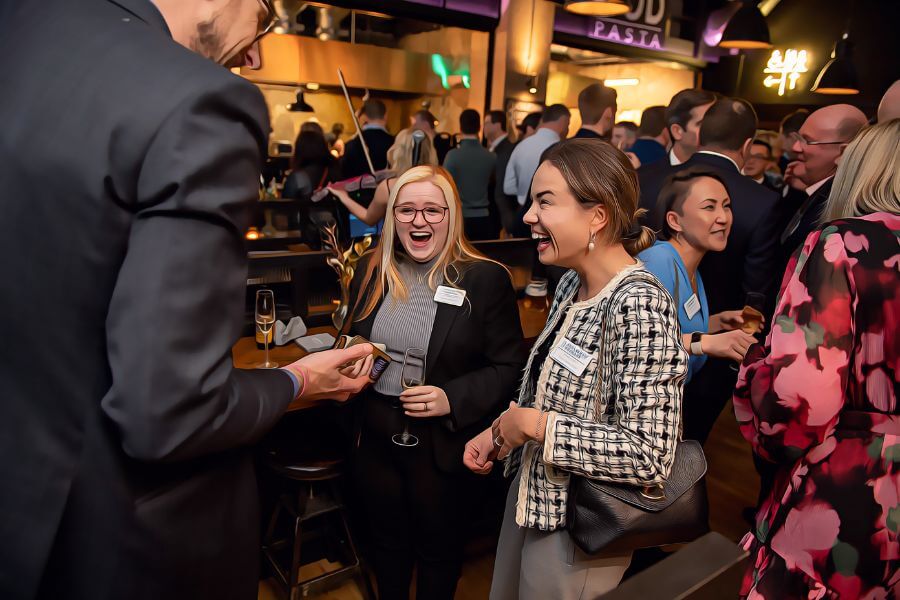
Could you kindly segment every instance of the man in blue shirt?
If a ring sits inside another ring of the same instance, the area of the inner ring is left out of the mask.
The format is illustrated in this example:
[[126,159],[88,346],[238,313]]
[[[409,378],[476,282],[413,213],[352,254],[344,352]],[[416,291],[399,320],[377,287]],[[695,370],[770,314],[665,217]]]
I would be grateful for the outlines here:
[[651,164],[666,157],[669,143],[669,132],[666,126],[665,113],[665,106],[653,106],[644,110],[638,132],[638,139],[634,144],[630,151],[635,154],[640,161],[641,167]]

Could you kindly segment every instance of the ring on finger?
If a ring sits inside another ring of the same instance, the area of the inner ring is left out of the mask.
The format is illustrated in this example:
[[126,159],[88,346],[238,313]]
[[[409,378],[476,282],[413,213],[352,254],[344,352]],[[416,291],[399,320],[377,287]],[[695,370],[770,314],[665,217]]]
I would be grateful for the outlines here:
[[503,446],[504,441],[502,437],[498,435],[493,440],[494,445],[499,448]]
[[427,411],[427,403],[423,403],[425,402],[421,403],[421,412],[423,412]]

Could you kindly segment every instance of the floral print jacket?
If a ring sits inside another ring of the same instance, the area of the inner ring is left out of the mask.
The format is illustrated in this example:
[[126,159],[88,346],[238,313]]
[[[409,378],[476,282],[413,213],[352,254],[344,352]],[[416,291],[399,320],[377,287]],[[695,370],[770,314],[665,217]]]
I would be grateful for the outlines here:
[[811,234],[785,273],[771,331],[764,346],[754,346],[744,360],[734,398],[735,413],[743,434],[752,444],[755,452],[781,466],[772,494],[759,507],[755,529],[743,541],[751,556],[741,595],[750,598],[900,598],[900,408],[898,404],[898,374],[900,370],[900,214],[876,213],[864,217],[838,220]]

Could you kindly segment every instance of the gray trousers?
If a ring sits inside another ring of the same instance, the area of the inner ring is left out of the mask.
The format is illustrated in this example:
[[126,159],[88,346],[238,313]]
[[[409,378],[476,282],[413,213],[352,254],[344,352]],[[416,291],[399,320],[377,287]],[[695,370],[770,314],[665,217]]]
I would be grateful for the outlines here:
[[631,562],[631,553],[623,554],[587,555],[577,547],[566,529],[544,532],[531,528],[519,527],[515,521],[519,476],[512,483],[508,494],[496,557],[489,600],[591,600],[616,587]]

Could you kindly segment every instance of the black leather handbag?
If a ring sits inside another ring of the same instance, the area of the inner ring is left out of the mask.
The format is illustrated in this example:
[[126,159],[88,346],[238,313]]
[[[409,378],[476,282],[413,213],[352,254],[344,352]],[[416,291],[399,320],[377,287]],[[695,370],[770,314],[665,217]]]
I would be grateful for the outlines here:
[[[601,551],[628,551],[670,544],[689,542],[708,532],[708,501],[705,480],[707,464],[701,445],[695,441],[678,440],[671,472],[661,485],[646,487],[596,480],[571,473],[567,506],[567,527],[574,541],[584,553],[595,554]],[[602,339],[606,338],[606,324],[611,320],[608,313],[604,319]],[[605,352],[601,349],[600,357],[605,357]]]

